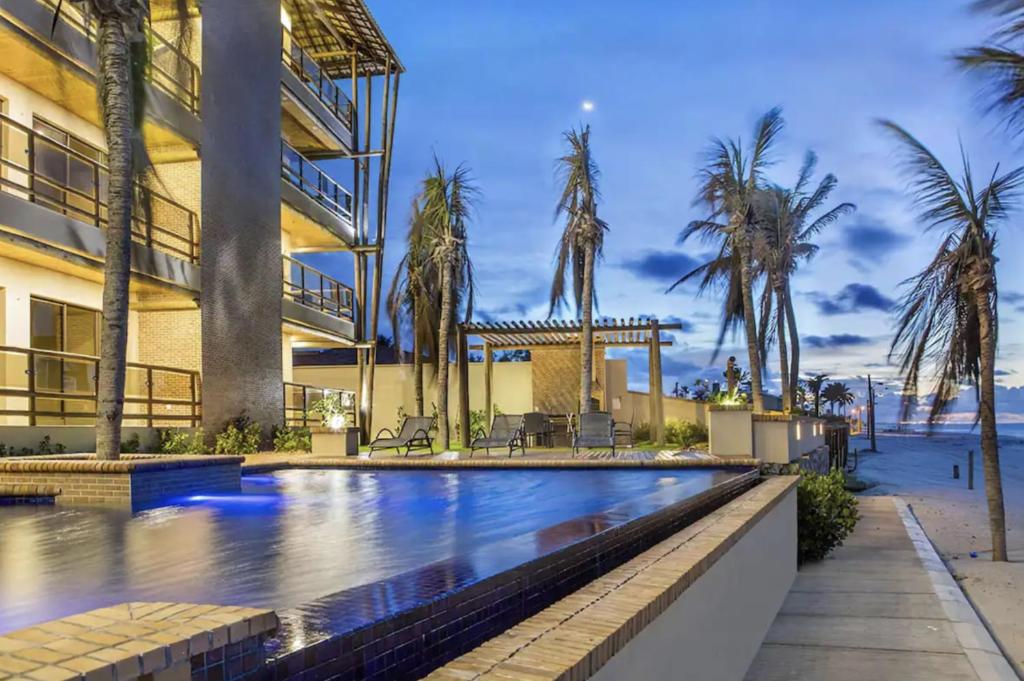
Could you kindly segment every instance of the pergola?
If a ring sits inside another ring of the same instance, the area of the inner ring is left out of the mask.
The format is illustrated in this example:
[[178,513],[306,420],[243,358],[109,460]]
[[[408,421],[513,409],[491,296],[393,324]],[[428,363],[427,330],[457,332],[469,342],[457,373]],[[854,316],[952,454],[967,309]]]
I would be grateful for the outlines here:
[[[461,423],[468,424],[470,415],[468,354],[470,349],[483,350],[485,375],[484,384],[487,423],[492,417],[493,352],[523,349],[527,350],[566,347],[579,347],[582,335],[581,321],[544,320],[537,321],[475,322],[463,323],[458,326],[457,361],[459,376],[459,411]],[[648,348],[650,387],[650,417],[653,437],[657,443],[663,441],[664,421],[661,363],[661,346],[671,346],[671,341],[661,339],[661,330],[680,330],[683,326],[678,323],[662,324],[656,318],[630,319],[617,319],[601,318],[591,326],[594,348]],[[461,446],[468,447],[470,443],[469,428],[461,428]],[[471,337],[479,338],[479,342],[471,346],[467,340]]]

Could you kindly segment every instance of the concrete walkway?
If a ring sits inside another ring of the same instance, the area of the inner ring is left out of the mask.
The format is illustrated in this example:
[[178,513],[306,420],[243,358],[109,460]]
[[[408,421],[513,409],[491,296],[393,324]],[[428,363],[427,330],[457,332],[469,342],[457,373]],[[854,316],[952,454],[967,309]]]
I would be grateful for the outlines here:
[[803,567],[746,677],[747,681],[817,680],[840,681],[903,681],[926,680],[1018,681],[1010,667],[932,547],[907,505],[897,497],[869,497],[860,499],[861,519],[852,537],[827,560]]

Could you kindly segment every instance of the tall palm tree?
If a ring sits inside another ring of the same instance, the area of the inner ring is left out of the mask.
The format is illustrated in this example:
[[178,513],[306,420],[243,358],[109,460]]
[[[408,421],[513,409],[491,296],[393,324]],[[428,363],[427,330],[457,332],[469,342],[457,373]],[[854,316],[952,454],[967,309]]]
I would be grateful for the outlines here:
[[[441,285],[424,237],[424,221],[418,200],[413,205],[406,245],[406,251],[396,270],[386,302],[400,362],[404,360],[402,349],[404,328],[408,325],[412,338],[412,346],[416,416],[424,415],[424,393],[423,374],[424,354],[434,359],[437,355]],[[436,374],[436,362],[430,365]]]
[[813,395],[814,407],[814,416],[820,416],[820,405],[822,396],[822,392],[826,382],[829,378],[828,374],[819,373],[811,376],[806,379],[807,388],[811,395]]
[[714,140],[708,153],[706,164],[699,170],[700,186],[694,205],[703,205],[710,211],[704,219],[691,222],[681,234],[680,242],[695,236],[718,243],[718,256],[712,261],[682,277],[672,288],[692,277],[703,276],[702,289],[715,282],[724,284],[728,288],[719,340],[720,345],[725,331],[742,321],[746,337],[751,378],[752,399],[755,412],[764,412],[764,403],[762,389],[763,364],[758,345],[758,335],[754,304],[754,289],[758,271],[753,245],[756,221],[755,196],[765,185],[764,173],[771,161],[770,155],[774,144],[784,125],[781,109],[775,107],[759,119],[755,127],[753,144],[748,156],[741,140]]
[[450,447],[448,398],[449,368],[449,342],[454,330],[454,321],[460,307],[464,307],[466,322],[472,317],[475,286],[472,265],[467,248],[468,226],[472,204],[479,192],[471,181],[468,168],[460,164],[450,175],[440,160],[435,157],[433,172],[424,179],[419,200],[422,217],[422,238],[440,286],[440,304],[437,338],[437,383],[436,404],[438,415],[439,440],[444,450]]
[[576,309],[581,318],[581,353],[580,408],[582,413],[589,412],[591,407],[593,367],[593,307],[596,291],[594,272],[596,261],[602,256],[604,235],[609,226],[597,216],[597,205],[600,198],[598,183],[600,173],[590,148],[590,125],[579,130],[573,129],[562,134],[569,150],[557,162],[564,186],[555,211],[555,218],[565,215],[566,223],[557,252],[557,262],[550,295],[549,318],[566,300],[565,284],[571,262],[571,279]]
[[[760,192],[755,203],[758,214],[755,242],[755,256],[765,269],[768,279],[762,304],[762,322],[770,318],[775,320],[774,336],[779,345],[783,407],[786,412],[792,410],[799,378],[800,344],[789,280],[801,264],[813,258],[820,248],[813,241],[822,230],[856,209],[853,203],[842,203],[813,218],[838,185],[835,175],[827,174],[812,192],[807,190],[817,164],[817,156],[808,151],[793,189],[787,189],[776,185]],[[767,355],[768,335],[761,332],[762,354]],[[767,324],[763,326],[766,332],[771,330]]]
[[990,111],[1002,115],[1008,129],[1016,136],[1024,132],[1024,40],[1024,0],[975,0],[972,4],[972,9],[977,12],[994,14],[1003,24],[993,33],[984,45],[970,48],[956,53],[954,59],[962,69],[979,76],[986,90],[987,106]]
[[853,403],[855,399],[854,394],[844,382],[832,382],[824,388],[822,395],[829,404],[831,413],[835,414],[835,406],[838,405],[841,412],[845,412],[845,407]]
[[[96,458],[110,460],[119,459],[124,402],[129,299],[131,230],[135,179],[141,168],[135,161],[144,155],[141,132],[144,110],[143,75],[148,67],[149,53],[143,26],[149,14],[148,0],[68,0],[81,7],[98,20],[98,85],[109,172],[107,195],[106,251],[102,303],[102,317],[97,385]],[[59,0],[52,23],[55,29],[65,0]]]
[[1000,175],[998,165],[985,183],[976,185],[966,153],[961,147],[962,175],[958,182],[923,144],[896,124],[885,120],[881,124],[896,139],[903,154],[902,164],[926,229],[941,234],[939,249],[931,263],[921,272],[905,282],[906,292],[899,306],[900,319],[889,354],[898,356],[904,378],[904,417],[908,414],[918,393],[919,380],[926,364],[935,366],[936,372],[929,422],[934,423],[953,405],[964,383],[974,385],[978,399],[977,417],[981,424],[981,443],[994,561],[1007,561],[1005,516],[999,459],[995,404],[995,361],[998,329],[996,265],[996,228],[1009,217],[1024,184],[1024,166]]

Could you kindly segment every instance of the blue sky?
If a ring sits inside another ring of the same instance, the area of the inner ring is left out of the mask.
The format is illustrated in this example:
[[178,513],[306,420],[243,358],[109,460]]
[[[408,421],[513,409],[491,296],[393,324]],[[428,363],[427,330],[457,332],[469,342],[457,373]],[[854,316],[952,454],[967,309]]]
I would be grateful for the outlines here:
[[[950,52],[980,42],[992,25],[958,0],[870,0],[824,3],[807,1],[659,2],[449,0],[428,4],[406,0],[375,1],[369,5],[408,69],[402,80],[390,209],[388,274],[398,259],[410,201],[435,152],[450,164],[467,163],[482,192],[472,226],[470,249],[478,275],[480,313],[498,319],[544,318],[560,224],[552,220],[558,190],[553,159],[562,151],[561,131],[582,122],[592,125],[594,152],[603,173],[601,215],[611,225],[597,279],[601,313],[613,317],[649,314],[686,321],[665,361],[666,387],[707,372],[718,319],[718,300],[696,298],[687,287],[665,296],[664,288],[707,253],[700,244],[677,245],[677,236],[688,221],[702,215],[690,205],[700,156],[711,136],[749,136],[755,118],[774,105],[783,106],[787,122],[772,180],[790,184],[806,149],[819,153],[819,174],[832,171],[841,181],[834,200],[856,202],[859,210],[821,236],[822,254],[796,276],[797,315],[804,342],[803,369],[847,376],[894,373],[885,360],[893,322],[889,307],[899,296],[899,282],[926,264],[938,242],[918,227],[894,163],[893,146],[873,122],[878,117],[892,118],[918,136],[951,167],[958,159],[958,134],[967,148],[978,174],[1024,162],[1020,147],[980,110],[975,86],[950,65]],[[1024,275],[1008,260],[1024,243],[1024,230],[1009,226],[1000,236],[1002,309],[1001,380],[1007,387],[1024,384],[1024,345],[1019,341],[1024,300]],[[316,263],[349,279],[350,265],[335,269],[331,256],[318,256]],[[638,355],[631,381],[645,383],[646,359]],[[595,103],[592,113],[580,108],[584,99]]]

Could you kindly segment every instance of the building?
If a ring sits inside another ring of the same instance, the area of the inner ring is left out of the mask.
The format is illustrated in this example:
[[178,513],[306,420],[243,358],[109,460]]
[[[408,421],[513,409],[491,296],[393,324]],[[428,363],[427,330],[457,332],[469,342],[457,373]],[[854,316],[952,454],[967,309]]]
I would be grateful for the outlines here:
[[[312,392],[292,383],[291,352],[299,347],[355,347],[372,378],[373,352],[382,249],[398,80],[403,67],[362,0],[187,0],[188,16],[181,16],[181,0],[152,0],[143,137],[153,167],[138,181],[132,259],[126,428],[203,425],[210,434],[243,412],[268,428],[302,414]],[[64,2],[54,24],[58,0],[2,0],[0,8],[0,308],[0,444],[30,446],[46,435],[70,448],[91,448],[104,254],[106,168],[96,81],[96,25],[79,4]],[[352,262],[352,287],[301,262],[302,253],[341,252]],[[320,166],[331,159],[334,177]]]

